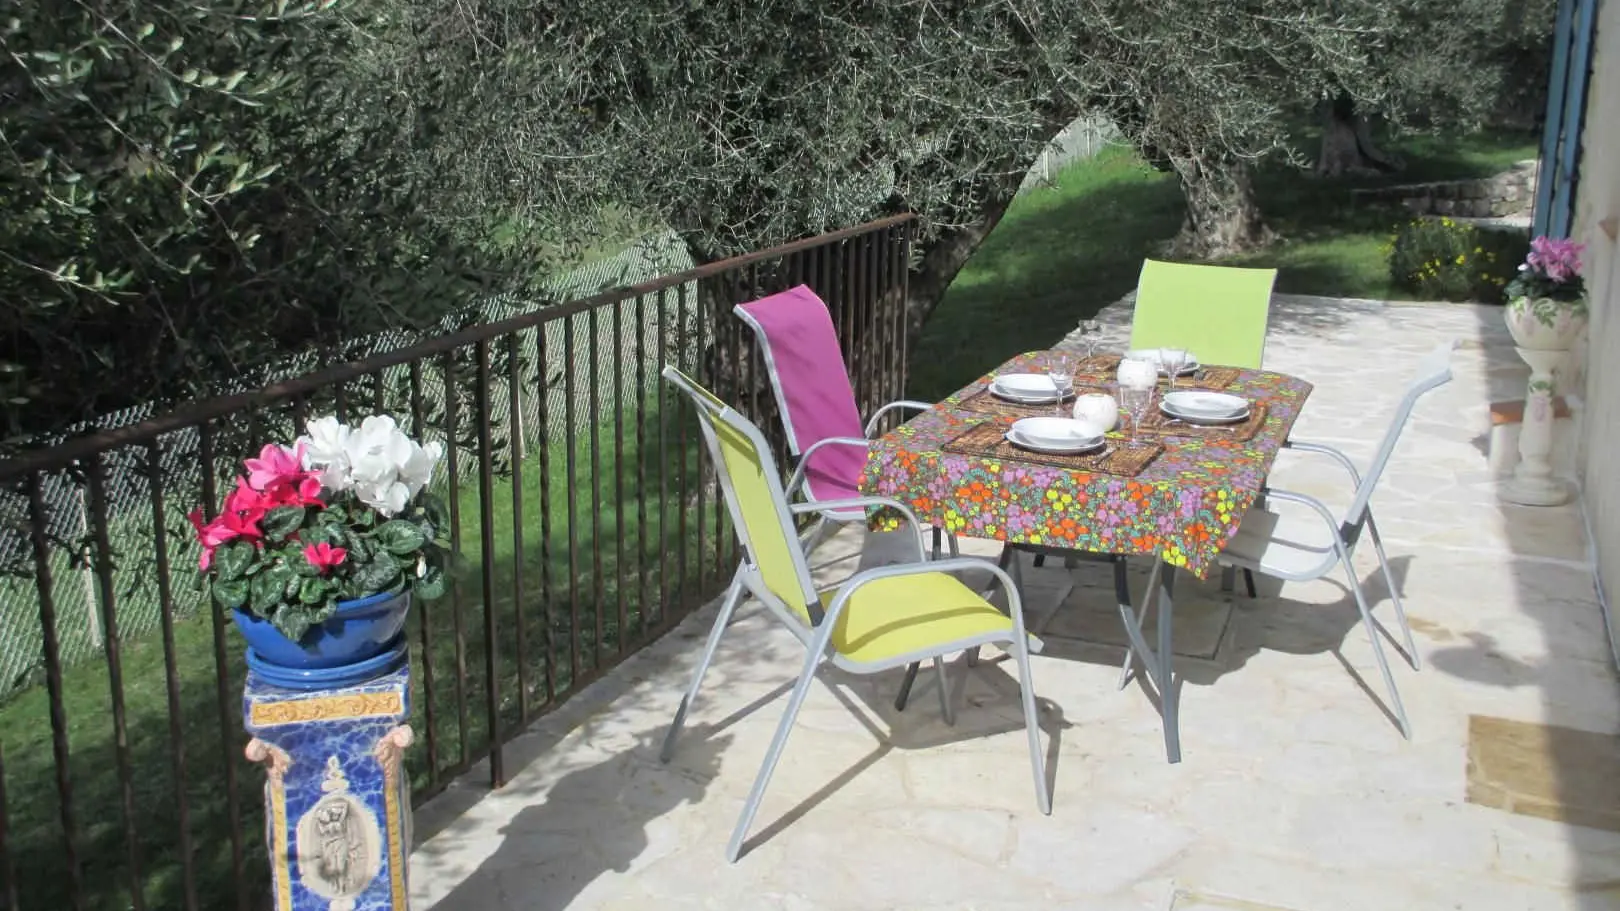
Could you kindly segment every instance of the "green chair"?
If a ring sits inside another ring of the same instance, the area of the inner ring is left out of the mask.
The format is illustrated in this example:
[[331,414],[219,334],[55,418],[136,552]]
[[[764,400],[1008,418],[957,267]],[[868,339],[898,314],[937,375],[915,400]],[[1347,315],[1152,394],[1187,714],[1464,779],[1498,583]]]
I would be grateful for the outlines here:
[[1261,368],[1271,295],[1277,270],[1173,263],[1145,259],[1139,279],[1130,345],[1132,349],[1170,347],[1190,349],[1201,363],[1257,369]]

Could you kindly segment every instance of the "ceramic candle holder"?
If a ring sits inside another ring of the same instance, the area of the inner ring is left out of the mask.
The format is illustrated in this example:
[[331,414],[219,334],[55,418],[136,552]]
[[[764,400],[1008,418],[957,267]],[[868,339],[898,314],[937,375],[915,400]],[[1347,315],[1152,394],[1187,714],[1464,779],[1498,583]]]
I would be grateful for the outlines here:
[[1076,397],[1073,409],[1073,415],[1076,420],[1087,422],[1095,426],[1103,433],[1111,431],[1117,425],[1119,416],[1119,407],[1115,398],[1109,394],[1093,393]]
[[1121,386],[1133,388],[1144,388],[1151,387],[1157,384],[1159,377],[1158,365],[1142,360],[1126,359],[1121,361],[1118,368],[1117,379]]

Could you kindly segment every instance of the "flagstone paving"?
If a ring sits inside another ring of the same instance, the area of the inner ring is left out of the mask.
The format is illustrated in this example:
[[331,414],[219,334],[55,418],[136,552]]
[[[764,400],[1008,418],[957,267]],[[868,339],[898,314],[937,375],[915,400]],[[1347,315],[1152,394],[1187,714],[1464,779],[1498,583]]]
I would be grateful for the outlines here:
[[[905,713],[892,708],[899,671],[862,679],[832,671],[811,693],[740,863],[726,864],[723,847],[771,736],[802,655],[797,640],[749,607],[727,634],[672,764],[660,765],[656,750],[714,613],[711,605],[522,736],[507,749],[508,786],[489,793],[481,768],[417,811],[412,907],[440,911],[576,909],[1152,909],[1156,911],[1620,908],[1620,834],[1607,828],[1620,794],[1620,685],[1592,585],[1579,507],[1536,509],[1500,504],[1486,469],[1487,403],[1522,395],[1525,374],[1494,308],[1277,298],[1266,364],[1316,384],[1294,436],[1338,443],[1365,464],[1402,390],[1409,366],[1442,339],[1459,339],[1454,381],[1421,404],[1374,502],[1419,644],[1421,673],[1391,660],[1415,730],[1405,742],[1381,707],[1382,687],[1346,588],[1332,581],[1282,585],[1262,579],[1258,599],[1183,578],[1176,591],[1184,762],[1167,765],[1154,702],[1140,683],[1116,690],[1121,637],[1106,568],[1082,565],[1033,665],[1056,803],[1049,818],[1036,811],[1012,668],[997,660],[950,668],[959,719],[947,728],[926,674]],[[1332,463],[1284,452],[1273,483],[1344,505],[1349,491]],[[863,535],[849,528],[816,553],[829,579],[855,568]],[[1059,594],[1071,578],[1055,564],[1025,572],[1035,608]],[[1380,615],[1393,620],[1369,551],[1358,567]],[[1130,310],[1123,302],[1103,313],[1111,348],[1124,343]],[[896,541],[876,535],[864,560],[889,559]],[[995,544],[967,541],[966,551],[993,557]]]

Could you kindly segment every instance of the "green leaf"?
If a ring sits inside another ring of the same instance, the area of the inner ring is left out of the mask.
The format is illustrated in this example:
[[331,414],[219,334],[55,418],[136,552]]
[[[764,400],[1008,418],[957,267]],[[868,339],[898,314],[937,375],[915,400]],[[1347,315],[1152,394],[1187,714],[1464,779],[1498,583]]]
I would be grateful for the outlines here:
[[[419,502],[429,521],[435,530],[447,529],[450,523],[448,511],[443,501],[436,495],[424,489],[419,495]],[[433,536],[437,539],[437,533]]]
[[328,587],[323,578],[302,578],[298,595],[298,600],[307,605],[314,605],[322,603],[327,599]]
[[417,578],[413,590],[413,596],[425,600],[435,600],[443,596],[447,589],[447,575],[442,568],[430,564],[423,575]]
[[255,576],[251,584],[251,603],[254,610],[262,614],[267,614],[273,608],[283,603],[288,582],[294,575],[290,567],[283,564],[273,564]]
[[242,578],[253,563],[257,555],[256,549],[252,544],[241,541],[233,541],[219,547],[215,552],[212,567],[218,581],[232,581]]
[[215,601],[225,608],[230,609],[240,608],[247,602],[249,595],[249,584],[245,579],[221,580],[215,581],[212,587],[212,593]]
[[386,551],[379,551],[368,561],[357,564],[351,578],[353,585],[363,593],[375,593],[389,588],[401,571],[399,561]]
[[305,517],[305,507],[295,506],[283,506],[270,510],[261,521],[261,528],[268,539],[273,542],[280,542],[299,529]]
[[273,625],[288,639],[295,642],[299,641],[314,623],[308,608],[301,605],[285,605],[276,611],[270,619]]
[[412,554],[419,550],[427,540],[426,534],[415,524],[406,520],[395,519],[384,523],[373,532],[374,539],[386,551],[398,557]]

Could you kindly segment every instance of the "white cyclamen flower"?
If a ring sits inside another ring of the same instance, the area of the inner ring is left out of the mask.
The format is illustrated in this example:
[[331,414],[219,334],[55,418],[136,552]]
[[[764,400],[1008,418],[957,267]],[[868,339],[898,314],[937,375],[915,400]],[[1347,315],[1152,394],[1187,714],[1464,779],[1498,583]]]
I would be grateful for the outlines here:
[[348,442],[352,434],[350,427],[339,422],[336,417],[328,416],[306,422],[306,435],[299,437],[297,441],[304,444],[304,468],[320,470],[320,479],[324,489],[335,492],[346,490],[353,485],[349,472]]
[[422,446],[412,441],[412,453],[400,470],[400,480],[407,486],[410,496],[414,496],[431,481],[432,474],[443,453],[443,448],[440,442],[434,441]]
[[350,474],[356,494],[364,502],[386,515],[394,515],[404,510],[413,492],[401,479],[401,473],[418,447],[397,426],[391,416],[369,416],[350,434],[345,447]]

